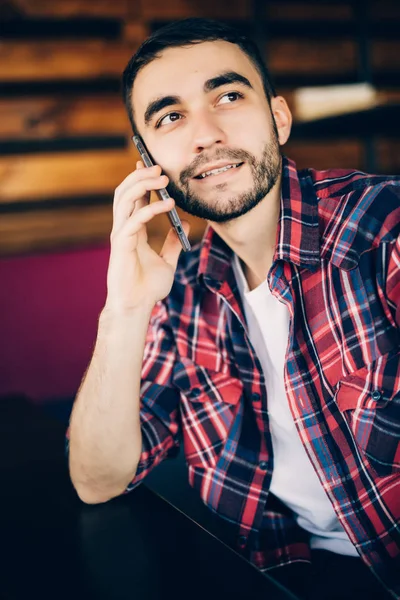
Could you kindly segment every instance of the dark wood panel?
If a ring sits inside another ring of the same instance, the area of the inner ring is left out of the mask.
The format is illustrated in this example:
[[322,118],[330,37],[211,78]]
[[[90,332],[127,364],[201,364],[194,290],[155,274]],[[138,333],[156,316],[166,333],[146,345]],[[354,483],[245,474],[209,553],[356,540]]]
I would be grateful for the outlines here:
[[381,88],[383,89],[379,89],[378,94],[379,100],[383,103],[399,103],[400,105],[400,89],[385,89]]
[[379,20],[386,20],[391,21],[396,20],[400,20],[400,4],[398,0],[369,0],[369,14],[372,20],[372,21]]
[[307,2],[281,1],[274,0],[265,3],[265,15],[267,19],[278,20],[319,21],[320,20],[334,20],[347,21],[353,18],[352,6],[347,2],[339,2],[334,4],[330,3],[312,2]]
[[400,41],[391,39],[389,40],[373,40],[371,44],[371,54],[372,66],[374,70],[393,70],[400,69]]
[[137,0],[34,0],[6,0],[6,7],[7,13],[30,18],[45,17],[94,17],[117,18],[125,18],[129,16],[138,16],[140,11],[140,2]]
[[113,194],[115,189],[129,173],[135,169],[137,157],[136,151],[120,150],[113,151],[100,151],[30,155],[6,156],[0,157],[0,203],[17,202],[21,200],[38,200],[77,196]]
[[352,40],[335,40],[313,39],[314,40],[288,39],[271,39],[267,44],[267,63],[272,74],[282,75],[299,74],[303,75],[326,74],[342,74],[354,72],[357,67],[357,51],[356,42]]
[[378,139],[376,142],[377,162],[380,172],[388,174],[393,174],[400,175],[400,140]]
[[338,140],[321,141],[303,140],[293,140],[288,142],[282,149],[285,155],[295,160],[298,169],[307,168],[325,169],[334,168],[346,168],[363,169],[365,164],[364,151],[362,143],[356,139],[342,139]]
[[226,19],[242,19],[251,18],[252,14],[252,4],[247,0],[205,0],[201,1],[197,0],[175,0],[171,2],[167,2],[164,0],[141,0],[141,13],[144,20],[155,21],[179,19],[196,16]]
[[8,40],[0,42],[0,81],[7,82],[15,82],[23,80],[33,81],[66,80],[70,79],[74,80],[89,78],[93,79],[101,77],[120,76],[129,59],[139,44],[141,40],[136,43],[110,42],[103,40],[91,40],[87,41],[75,40],[12,41]]
[[[342,139],[330,141],[296,140],[289,141],[283,148],[285,154],[296,161],[298,169],[310,167],[319,169],[336,168],[355,168],[368,172],[365,149],[362,141],[355,139]],[[376,166],[373,170],[379,173],[400,175],[400,141],[396,139],[389,139],[379,138],[374,142],[376,154]]]
[[61,95],[50,97],[13,97],[0,99],[0,139],[49,139],[59,137],[68,137],[82,135],[128,135],[130,131],[130,126],[120,94],[105,94],[97,96],[75,96]]

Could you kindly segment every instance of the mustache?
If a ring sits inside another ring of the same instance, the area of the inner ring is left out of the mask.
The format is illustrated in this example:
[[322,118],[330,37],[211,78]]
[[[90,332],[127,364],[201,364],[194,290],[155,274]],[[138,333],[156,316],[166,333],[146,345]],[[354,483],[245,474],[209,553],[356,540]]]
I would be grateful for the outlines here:
[[200,168],[214,161],[223,159],[228,160],[232,160],[236,162],[248,162],[252,165],[256,164],[255,157],[247,151],[239,149],[229,149],[226,148],[222,149],[217,149],[213,156],[209,156],[202,154],[195,158],[189,166],[180,173],[179,180],[184,187],[188,180],[194,177]]

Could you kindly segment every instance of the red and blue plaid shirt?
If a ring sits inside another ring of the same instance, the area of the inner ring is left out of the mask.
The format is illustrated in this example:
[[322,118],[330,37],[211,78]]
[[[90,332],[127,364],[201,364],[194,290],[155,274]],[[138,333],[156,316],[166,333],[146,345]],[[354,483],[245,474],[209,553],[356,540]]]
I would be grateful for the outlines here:
[[[287,306],[291,317],[284,376],[287,399],[301,441],[340,522],[363,560],[396,598],[400,593],[400,178],[340,170],[318,171],[310,169],[297,172],[293,162],[283,157],[281,208],[274,259],[267,279],[272,294]],[[205,504],[229,525],[234,547],[261,569],[310,559],[309,534],[298,527],[293,515],[275,502],[269,489],[274,463],[268,414],[268,400],[262,367],[249,340],[243,308],[232,268],[232,251],[210,227],[199,246],[181,256],[171,294],[156,305],[151,318],[143,362],[141,404],[142,453],[136,476],[126,491],[132,489],[183,440],[190,484],[197,490]]]

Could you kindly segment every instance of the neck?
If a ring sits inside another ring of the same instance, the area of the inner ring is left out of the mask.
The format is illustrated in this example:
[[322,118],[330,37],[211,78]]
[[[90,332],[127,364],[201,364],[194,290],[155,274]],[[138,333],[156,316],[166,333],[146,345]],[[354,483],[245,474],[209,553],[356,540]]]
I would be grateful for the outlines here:
[[259,204],[246,214],[228,223],[211,223],[212,227],[227,244],[239,257],[250,290],[256,287],[265,280],[272,263],[275,250],[277,229],[280,212],[281,186],[281,177],[279,177],[275,185]]

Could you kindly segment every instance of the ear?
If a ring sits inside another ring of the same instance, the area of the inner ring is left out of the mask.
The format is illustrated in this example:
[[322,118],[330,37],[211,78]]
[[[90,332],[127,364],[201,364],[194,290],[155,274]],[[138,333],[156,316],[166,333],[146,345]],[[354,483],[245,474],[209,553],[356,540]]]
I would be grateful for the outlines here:
[[279,140],[280,145],[284,145],[288,139],[290,135],[292,122],[292,115],[290,110],[285,99],[281,96],[278,96],[271,98],[271,108],[272,114],[275,120],[278,132]]

